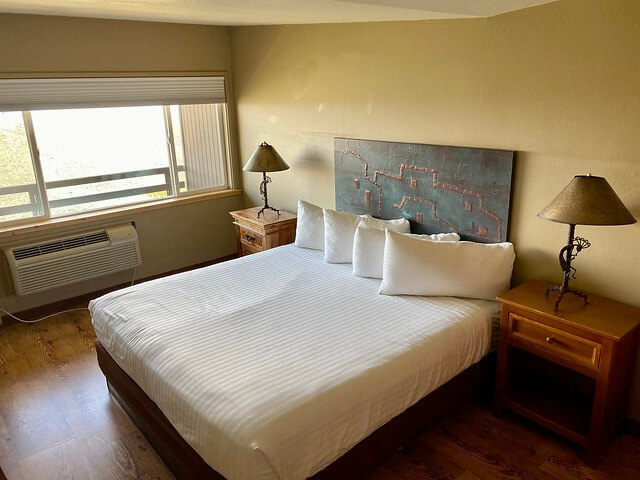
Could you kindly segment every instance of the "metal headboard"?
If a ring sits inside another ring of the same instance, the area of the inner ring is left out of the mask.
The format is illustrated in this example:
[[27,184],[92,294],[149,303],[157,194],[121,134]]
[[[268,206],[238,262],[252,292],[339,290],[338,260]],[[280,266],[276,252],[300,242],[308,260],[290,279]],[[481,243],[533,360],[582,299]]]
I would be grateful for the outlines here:
[[405,217],[410,220],[413,233],[458,232],[462,239],[486,243],[506,241],[508,234],[514,151],[340,138],[335,138],[336,209],[359,214],[368,214],[385,219]]

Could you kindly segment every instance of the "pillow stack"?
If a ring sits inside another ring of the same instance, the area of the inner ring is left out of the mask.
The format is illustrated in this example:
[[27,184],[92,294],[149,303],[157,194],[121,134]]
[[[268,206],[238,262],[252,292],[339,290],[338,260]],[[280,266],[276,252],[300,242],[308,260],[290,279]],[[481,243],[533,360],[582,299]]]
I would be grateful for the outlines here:
[[368,215],[356,215],[322,208],[299,199],[295,246],[324,251],[324,262],[329,263],[353,263],[353,274],[357,276],[383,279],[379,289],[379,294],[388,295],[450,296],[492,300],[509,288],[515,254],[512,243],[484,244],[462,241],[457,233],[444,233],[429,235],[410,235],[410,225],[407,219],[387,220],[376,219]]
[[381,220],[365,215],[360,216],[347,213],[324,209],[324,247],[325,255],[324,260],[328,263],[352,263],[354,248],[354,238],[358,227],[364,225],[379,232],[384,236],[384,230],[387,229],[398,232],[410,232],[410,225],[407,219],[389,220]]
[[[385,231],[380,229],[373,228],[367,224],[363,222],[358,227],[355,234],[353,244],[353,273],[357,276],[383,279],[383,262],[385,247]],[[420,241],[460,241],[459,235],[455,233],[441,233],[443,234],[423,235],[418,235],[406,234],[405,236],[414,238]]]

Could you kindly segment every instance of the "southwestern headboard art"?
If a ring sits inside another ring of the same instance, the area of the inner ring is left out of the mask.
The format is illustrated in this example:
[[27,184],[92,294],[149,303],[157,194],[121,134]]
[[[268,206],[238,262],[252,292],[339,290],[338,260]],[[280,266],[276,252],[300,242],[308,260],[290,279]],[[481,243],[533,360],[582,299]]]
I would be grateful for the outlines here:
[[507,241],[514,151],[339,138],[335,138],[336,209],[358,214],[370,214],[376,217],[387,219],[404,217],[411,221],[411,228],[414,233],[458,232],[462,239],[488,243]]

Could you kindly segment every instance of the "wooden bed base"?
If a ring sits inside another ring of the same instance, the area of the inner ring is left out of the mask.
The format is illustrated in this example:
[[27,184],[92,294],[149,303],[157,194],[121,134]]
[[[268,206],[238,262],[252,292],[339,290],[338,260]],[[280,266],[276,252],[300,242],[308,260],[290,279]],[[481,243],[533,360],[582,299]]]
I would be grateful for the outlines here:
[[[369,435],[341,457],[311,478],[315,480],[331,480],[360,478],[372,470],[388,456],[448,410],[490,388],[495,370],[495,355],[491,354],[467,369],[402,413]],[[180,435],[157,406],[111,357],[100,343],[96,342],[98,363],[106,378],[109,390],[174,474],[180,480],[203,479],[224,480],[223,476],[210,467]]]

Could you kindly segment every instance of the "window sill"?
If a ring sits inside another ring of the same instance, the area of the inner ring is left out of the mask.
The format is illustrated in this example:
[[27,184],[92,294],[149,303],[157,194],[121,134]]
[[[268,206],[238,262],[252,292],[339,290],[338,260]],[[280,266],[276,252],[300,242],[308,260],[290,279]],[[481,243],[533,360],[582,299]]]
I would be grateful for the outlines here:
[[180,197],[176,197],[145,203],[125,206],[61,217],[48,219],[31,223],[16,225],[0,228],[0,239],[12,237],[24,234],[40,232],[56,228],[104,220],[151,210],[171,207],[185,204],[238,195],[243,191],[239,189],[229,189],[203,193]]

